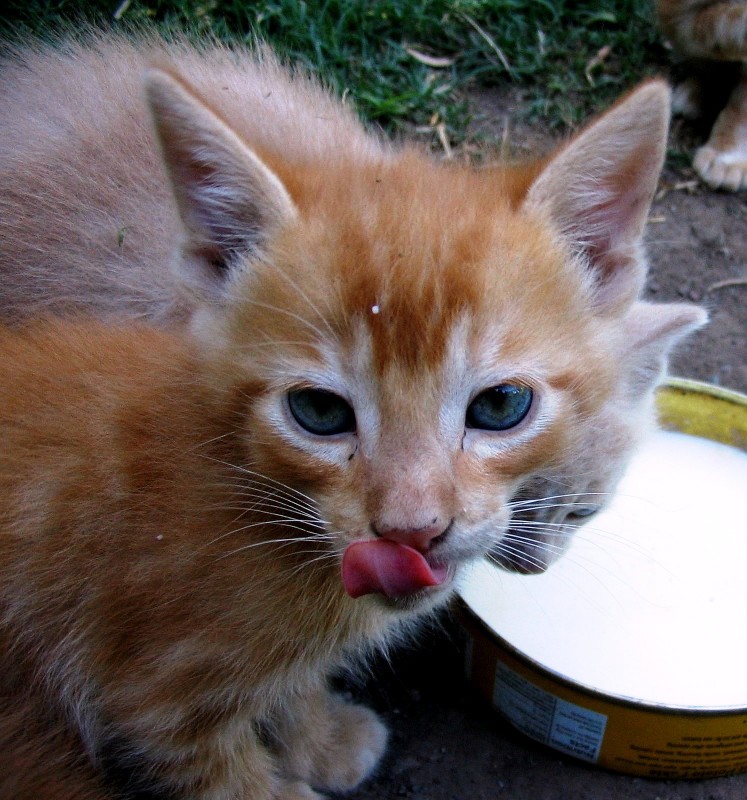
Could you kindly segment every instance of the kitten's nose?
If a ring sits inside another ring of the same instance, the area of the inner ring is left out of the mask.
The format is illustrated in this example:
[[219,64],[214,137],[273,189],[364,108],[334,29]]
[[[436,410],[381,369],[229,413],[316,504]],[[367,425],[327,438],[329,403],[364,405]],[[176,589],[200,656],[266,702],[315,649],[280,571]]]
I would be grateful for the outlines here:
[[435,540],[445,534],[450,524],[436,524],[414,528],[390,528],[380,529],[374,528],[374,532],[382,538],[401,544],[407,545],[422,552],[428,551]]

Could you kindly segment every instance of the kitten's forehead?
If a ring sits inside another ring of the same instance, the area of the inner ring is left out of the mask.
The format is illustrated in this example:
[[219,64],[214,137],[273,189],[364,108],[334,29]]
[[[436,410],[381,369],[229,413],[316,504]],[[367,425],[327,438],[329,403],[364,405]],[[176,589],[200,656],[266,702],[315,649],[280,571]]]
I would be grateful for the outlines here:
[[[519,358],[536,348],[551,351],[561,332],[581,335],[586,299],[583,276],[570,271],[565,257],[544,232],[525,220],[519,223],[515,214],[504,211],[502,219],[457,219],[448,227],[442,217],[437,227],[428,228],[429,217],[408,221],[405,214],[401,226],[390,226],[385,231],[370,230],[367,245],[356,249],[363,257],[339,267],[344,279],[338,283],[341,311],[364,321],[370,333],[373,361],[381,371],[395,363],[407,369],[436,368],[451,357],[455,335],[461,339],[464,352],[501,348],[504,356]],[[413,242],[412,229],[417,226],[419,237]]]
[[[374,373],[440,371],[443,364],[452,363],[457,330],[464,356],[483,361],[485,355],[517,361],[539,350],[550,361],[565,361],[575,339],[583,340],[590,306],[588,280],[544,223],[527,215],[493,185],[491,175],[467,170],[423,170],[415,158],[397,165],[357,171],[352,182],[333,170],[317,183],[314,198],[301,203],[301,220],[282,240],[260,279],[252,284],[247,305],[252,318],[245,320],[244,331],[254,333],[266,326],[268,339],[283,330],[290,340],[316,347],[320,341],[357,349],[366,331],[366,348]],[[274,318],[265,326],[268,309]]]

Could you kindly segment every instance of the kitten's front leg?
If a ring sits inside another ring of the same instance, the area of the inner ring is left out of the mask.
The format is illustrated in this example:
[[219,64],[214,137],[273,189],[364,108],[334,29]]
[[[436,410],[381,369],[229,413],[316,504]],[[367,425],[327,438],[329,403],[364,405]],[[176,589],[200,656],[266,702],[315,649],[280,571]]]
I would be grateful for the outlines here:
[[[308,784],[302,781],[291,781],[283,784],[274,800],[324,800],[323,796],[314,791]],[[253,800],[253,796],[246,799]]]
[[276,755],[267,745],[266,739],[257,732],[253,717],[238,717],[207,736],[191,736],[189,730],[169,731],[165,737],[150,736],[147,744],[141,740],[138,745],[122,741],[113,751],[106,753],[107,771],[120,776],[122,791],[129,796],[166,796],[188,800],[324,800],[323,796],[312,789],[306,780],[286,773]]
[[346,701],[338,695],[331,693],[324,687],[318,687],[284,707],[284,713],[277,723],[277,743],[281,773],[288,778],[303,781],[318,789],[334,791],[350,791],[372,774],[384,753],[389,732],[376,714],[366,707]]

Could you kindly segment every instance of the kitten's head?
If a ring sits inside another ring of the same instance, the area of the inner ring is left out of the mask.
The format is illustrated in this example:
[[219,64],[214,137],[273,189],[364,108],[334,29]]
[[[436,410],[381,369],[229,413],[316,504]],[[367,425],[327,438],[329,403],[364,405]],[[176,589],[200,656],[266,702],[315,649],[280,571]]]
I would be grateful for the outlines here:
[[507,539],[513,497],[606,492],[615,481],[635,441],[651,420],[651,395],[670,344],[703,321],[703,311],[687,305],[651,306],[637,300],[645,274],[640,239],[663,156],[668,114],[668,90],[659,82],[646,84],[548,160],[521,173],[437,165],[412,151],[383,155],[378,163],[360,163],[342,147],[326,164],[286,164],[281,152],[256,153],[178,79],[157,71],[148,77],[149,100],[186,234],[180,268],[199,300],[192,327],[216,363],[215,379],[242,399],[247,468],[298,493],[294,516],[305,518],[311,501],[324,530],[315,539],[330,556],[350,595],[368,594],[392,607],[423,607],[446,596],[462,564],[504,544],[502,559],[523,569],[538,565],[531,546]]
[[655,391],[664,373],[667,355],[673,344],[689,331],[705,322],[705,313],[699,308],[685,304],[652,304],[637,301],[618,321],[622,347],[618,354],[613,389],[604,402],[579,428],[573,444],[558,454],[554,462],[538,472],[525,483],[511,503],[513,513],[509,530],[491,554],[494,561],[505,568],[526,573],[538,573],[544,571],[565,552],[575,531],[609,503],[631,457],[639,444],[656,424]]

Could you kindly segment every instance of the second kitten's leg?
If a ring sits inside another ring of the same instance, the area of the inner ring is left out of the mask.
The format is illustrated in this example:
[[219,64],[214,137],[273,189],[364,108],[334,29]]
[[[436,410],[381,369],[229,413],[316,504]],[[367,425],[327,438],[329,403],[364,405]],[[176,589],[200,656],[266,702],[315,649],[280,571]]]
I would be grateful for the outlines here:
[[281,774],[293,779],[302,780],[319,789],[334,791],[347,791],[354,788],[373,773],[385,750],[388,734],[386,728],[374,712],[363,706],[348,702],[320,687],[287,707],[277,726],[277,735]]
[[719,114],[706,144],[697,150],[694,161],[694,168],[705,183],[714,188],[722,188],[733,191],[747,188],[747,67],[744,67],[739,82],[733,91],[726,106]]
[[701,116],[704,103],[703,96],[704,87],[702,81],[695,77],[691,76],[681,82],[674,87],[672,98],[672,114],[676,116],[680,116],[686,119],[693,120]]
[[713,0],[696,4],[692,9],[677,0],[657,0],[657,9],[660,28],[666,37],[670,39],[677,50],[691,58],[710,60],[739,62],[747,58],[747,4],[742,0]]
[[[725,0],[700,3],[683,11],[683,3],[668,0],[656,0],[660,28],[681,53],[689,57],[714,62],[742,63],[742,76],[716,121],[706,144],[697,151],[694,160],[694,168],[703,181],[711,187],[736,191],[747,187],[747,4],[742,0]],[[691,86],[679,88],[673,99],[673,108],[690,116],[696,110],[695,97]]]

